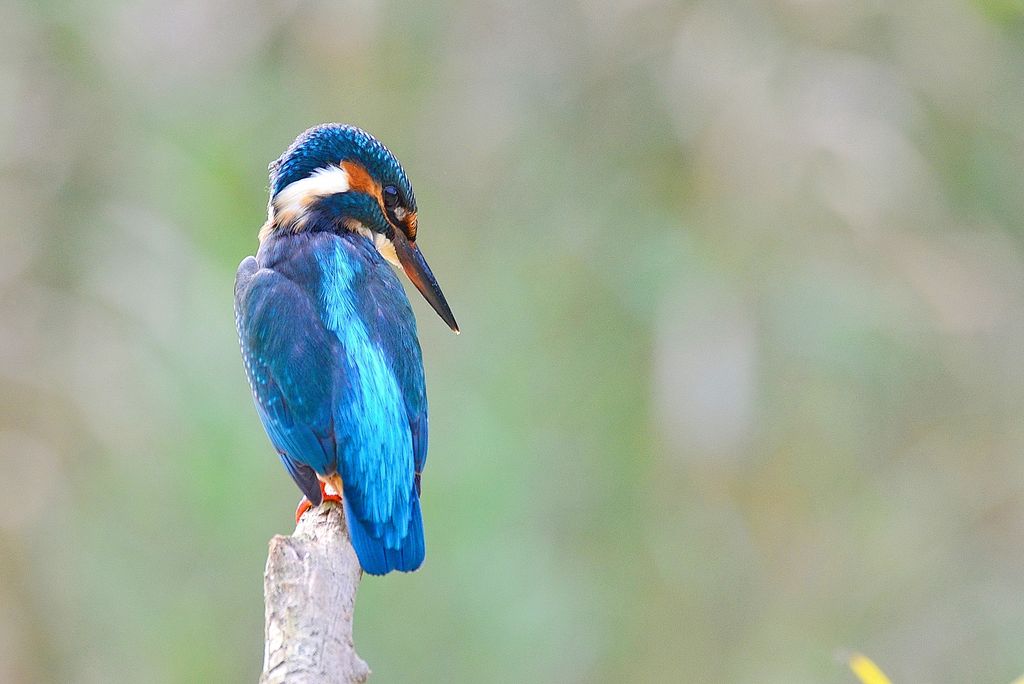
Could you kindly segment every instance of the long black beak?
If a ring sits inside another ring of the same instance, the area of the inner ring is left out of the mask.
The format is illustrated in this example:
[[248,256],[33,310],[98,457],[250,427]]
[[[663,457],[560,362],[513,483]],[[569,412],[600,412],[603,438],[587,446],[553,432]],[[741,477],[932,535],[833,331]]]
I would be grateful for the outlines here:
[[442,292],[427,263],[418,247],[414,242],[410,242],[401,230],[396,229],[392,240],[396,253],[405,273],[430,305],[444,321],[457,335],[460,331],[458,325]]

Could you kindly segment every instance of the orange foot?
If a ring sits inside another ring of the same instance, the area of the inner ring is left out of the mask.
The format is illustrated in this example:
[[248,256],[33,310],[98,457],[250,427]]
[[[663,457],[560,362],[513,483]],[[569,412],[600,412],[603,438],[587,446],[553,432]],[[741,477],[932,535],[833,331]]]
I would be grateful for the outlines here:
[[[303,515],[313,507],[312,503],[304,496],[296,509],[295,518],[297,524]],[[321,480],[319,483],[323,501],[330,501],[341,504],[342,500],[340,495],[333,493],[329,493],[325,488],[325,483]]]

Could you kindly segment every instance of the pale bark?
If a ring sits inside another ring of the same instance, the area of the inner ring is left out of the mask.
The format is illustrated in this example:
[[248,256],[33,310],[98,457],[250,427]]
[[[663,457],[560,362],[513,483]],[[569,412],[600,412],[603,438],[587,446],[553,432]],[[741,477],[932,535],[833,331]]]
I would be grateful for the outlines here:
[[291,537],[276,536],[271,540],[264,581],[266,619],[264,666],[260,684],[294,683],[307,684],[326,682],[365,682],[371,672],[356,652],[353,643],[352,628],[356,594],[362,572],[350,540],[343,513],[338,505],[327,502],[303,515]]

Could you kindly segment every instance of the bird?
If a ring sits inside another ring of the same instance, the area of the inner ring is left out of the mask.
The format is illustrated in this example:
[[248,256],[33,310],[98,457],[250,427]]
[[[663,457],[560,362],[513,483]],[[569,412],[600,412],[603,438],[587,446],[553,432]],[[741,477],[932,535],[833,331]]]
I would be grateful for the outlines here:
[[366,131],[348,124],[323,124],[304,131],[269,168],[270,190],[267,221],[260,230],[257,253],[242,260],[235,277],[235,318],[245,371],[260,420],[283,465],[304,496],[295,518],[326,499],[341,502],[353,546],[363,571],[374,576],[420,568],[425,552],[420,496],[428,439],[428,409],[422,358],[414,312],[396,271],[402,271],[451,330],[459,334],[459,326],[417,242],[418,219],[415,195],[405,170],[389,149]]

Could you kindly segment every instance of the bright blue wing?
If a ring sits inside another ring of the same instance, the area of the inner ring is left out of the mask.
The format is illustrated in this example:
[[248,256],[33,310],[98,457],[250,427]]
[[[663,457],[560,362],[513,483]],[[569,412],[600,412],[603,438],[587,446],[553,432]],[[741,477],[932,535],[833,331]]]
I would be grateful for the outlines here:
[[346,510],[355,547],[366,572],[381,573],[394,569],[411,570],[419,566],[423,558],[422,523],[415,480],[417,447],[425,449],[424,430],[412,428],[408,408],[410,363],[415,369],[420,391],[410,398],[426,418],[419,351],[414,320],[405,294],[393,271],[363,238],[334,238],[314,253],[320,266],[320,304],[322,321],[337,339],[336,363],[344,370],[344,383],[335,386],[334,429],[338,452],[338,468],[344,484]]
[[424,470],[428,441],[428,410],[421,350],[418,340],[415,317],[401,283],[394,277],[390,267],[382,262],[379,268],[388,272],[391,277],[380,277],[367,280],[366,287],[370,294],[368,301],[385,301],[390,304],[386,307],[377,306],[363,312],[365,319],[374,322],[370,327],[370,338],[384,350],[385,355],[390,361],[404,401],[407,421],[411,432],[414,466],[417,477]]

